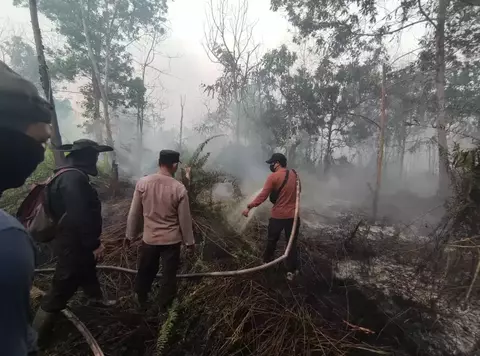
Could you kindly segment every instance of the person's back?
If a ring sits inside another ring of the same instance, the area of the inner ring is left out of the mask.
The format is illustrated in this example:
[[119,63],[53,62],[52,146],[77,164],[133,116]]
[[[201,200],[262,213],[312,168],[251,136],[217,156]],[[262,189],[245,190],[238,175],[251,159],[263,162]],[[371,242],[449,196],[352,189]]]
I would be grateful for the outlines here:
[[141,194],[141,199],[143,208],[144,228],[144,234],[143,239],[145,243],[154,245],[161,244],[171,244],[181,242],[182,238],[178,210],[179,204],[186,196],[187,192],[183,184],[178,181],[171,176],[161,173],[156,173],[139,179],[137,185],[137,189]]
[[295,214],[296,196],[296,172],[293,170],[288,170],[286,168],[279,169],[268,177],[267,181],[271,181],[272,189],[274,191],[278,191],[286,179],[287,171],[288,173],[288,178],[278,195],[276,202],[272,207],[271,212],[271,217],[278,219],[286,219],[293,218]]
[[159,158],[159,172],[142,178],[137,182],[127,221],[126,238],[127,245],[138,236],[141,229],[141,224],[143,219],[143,242],[140,252],[140,258],[138,271],[135,283],[135,291],[138,304],[144,310],[153,281],[158,273],[160,258],[162,262],[162,291],[160,303],[162,308],[170,305],[177,292],[176,277],[180,262],[180,252],[182,243],[186,245],[189,251],[193,252],[195,242],[194,240],[188,195],[185,186],[173,178],[180,162],[180,155],[177,151],[161,150]]
[[61,255],[68,258],[74,258],[81,257],[84,253],[91,254],[100,244],[99,238],[102,231],[102,225],[101,204],[96,191],[90,184],[88,174],[73,165],[65,167],[79,169],[67,171],[59,175],[52,183],[48,192],[50,207],[53,217],[58,221],[64,216],[61,223],[58,228],[58,237],[52,241],[56,255]]

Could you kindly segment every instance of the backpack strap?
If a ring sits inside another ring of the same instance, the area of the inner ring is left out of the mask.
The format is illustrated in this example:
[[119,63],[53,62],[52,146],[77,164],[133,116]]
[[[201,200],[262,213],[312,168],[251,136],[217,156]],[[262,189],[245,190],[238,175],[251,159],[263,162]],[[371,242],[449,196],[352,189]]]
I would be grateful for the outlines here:
[[45,182],[45,185],[48,186],[53,182],[53,180],[62,174],[69,171],[76,171],[80,172],[84,175],[86,176],[86,174],[82,171],[80,169],[74,168],[61,168]]
[[283,189],[287,182],[289,177],[289,172],[291,171],[287,170],[286,173],[285,177],[281,185],[277,191],[277,196],[279,196],[282,189]]

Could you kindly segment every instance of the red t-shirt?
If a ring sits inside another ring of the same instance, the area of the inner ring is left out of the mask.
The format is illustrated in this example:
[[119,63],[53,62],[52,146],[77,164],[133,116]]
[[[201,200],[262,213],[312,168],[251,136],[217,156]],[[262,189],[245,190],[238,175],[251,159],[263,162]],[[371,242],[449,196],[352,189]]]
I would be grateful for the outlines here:
[[[271,217],[277,219],[290,219],[295,217],[296,189],[296,175],[291,169],[290,171],[288,179],[285,185],[282,189],[279,195],[276,203],[272,208],[271,213]],[[248,206],[248,208],[256,207],[263,203],[269,196],[272,191],[278,190],[283,183],[287,170],[286,168],[281,168],[269,175],[262,190],[259,194]]]

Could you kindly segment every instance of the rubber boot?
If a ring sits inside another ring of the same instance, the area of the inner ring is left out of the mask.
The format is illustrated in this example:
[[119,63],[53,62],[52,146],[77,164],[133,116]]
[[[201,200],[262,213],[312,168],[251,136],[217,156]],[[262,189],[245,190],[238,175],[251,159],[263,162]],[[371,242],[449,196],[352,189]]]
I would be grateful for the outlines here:
[[33,323],[33,327],[37,333],[37,339],[38,349],[42,350],[49,346],[52,340],[53,328],[58,317],[59,313],[50,313],[45,311],[40,307],[39,307],[34,319]]

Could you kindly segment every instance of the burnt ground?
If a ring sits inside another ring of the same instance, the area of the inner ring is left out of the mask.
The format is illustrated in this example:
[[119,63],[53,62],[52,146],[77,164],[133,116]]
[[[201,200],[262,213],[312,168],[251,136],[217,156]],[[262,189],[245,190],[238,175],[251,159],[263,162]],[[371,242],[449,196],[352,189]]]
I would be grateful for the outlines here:
[[[152,304],[145,316],[136,312],[132,304],[133,277],[117,272],[100,272],[101,282],[109,296],[120,299],[119,305],[111,310],[83,306],[80,293],[72,302],[72,310],[86,325],[107,355],[304,355],[476,355],[475,344],[478,336],[474,327],[457,318],[453,307],[446,307],[437,295],[433,303],[431,293],[426,297],[422,290],[428,290],[432,280],[414,274],[420,248],[418,242],[399,239],[395,234],[382,231],[373,237],[365,235],[365,227],[355,230],[358,219],[344,217],[335,223],[330,221],[328,225],[304,226],[301,245],[302,273],[294,282],[287,282],[282,266],[246,277],[188,280],[181,280],[178,304],[167,314],[161,313],[155,303],[155,294],[162,292],[155,286]],[[197,259],[184,264],[182,271],[228,270],[258,264],[265,232],[261,223],[240,237],[224,227],[219,219],[199,219],[196,224],[196,233],[204,245]],[[135,245],[128,253],[122,253],[118,239],[122,236],[128,202],[119,201],[107,209],[116,213],[107,222],[105,241],[108,250],[107,263],[135,268],[137,253]],[[67,320],[62,320],[55,329],[55,344],[45,355],[87,355],[90,351],[77,330]],[[37,275],[35,284],[44,290],[48,289],[49,275]],[[465,335],[457,335],[451,324],[458,322],[461,328],[472,329]],[[466,342],[455,342],[455,338],[471,338]],[[217,225],[205,227],[207,221],[216,221]],[[283,243],[278,246],[279,253],[285,247]]]

